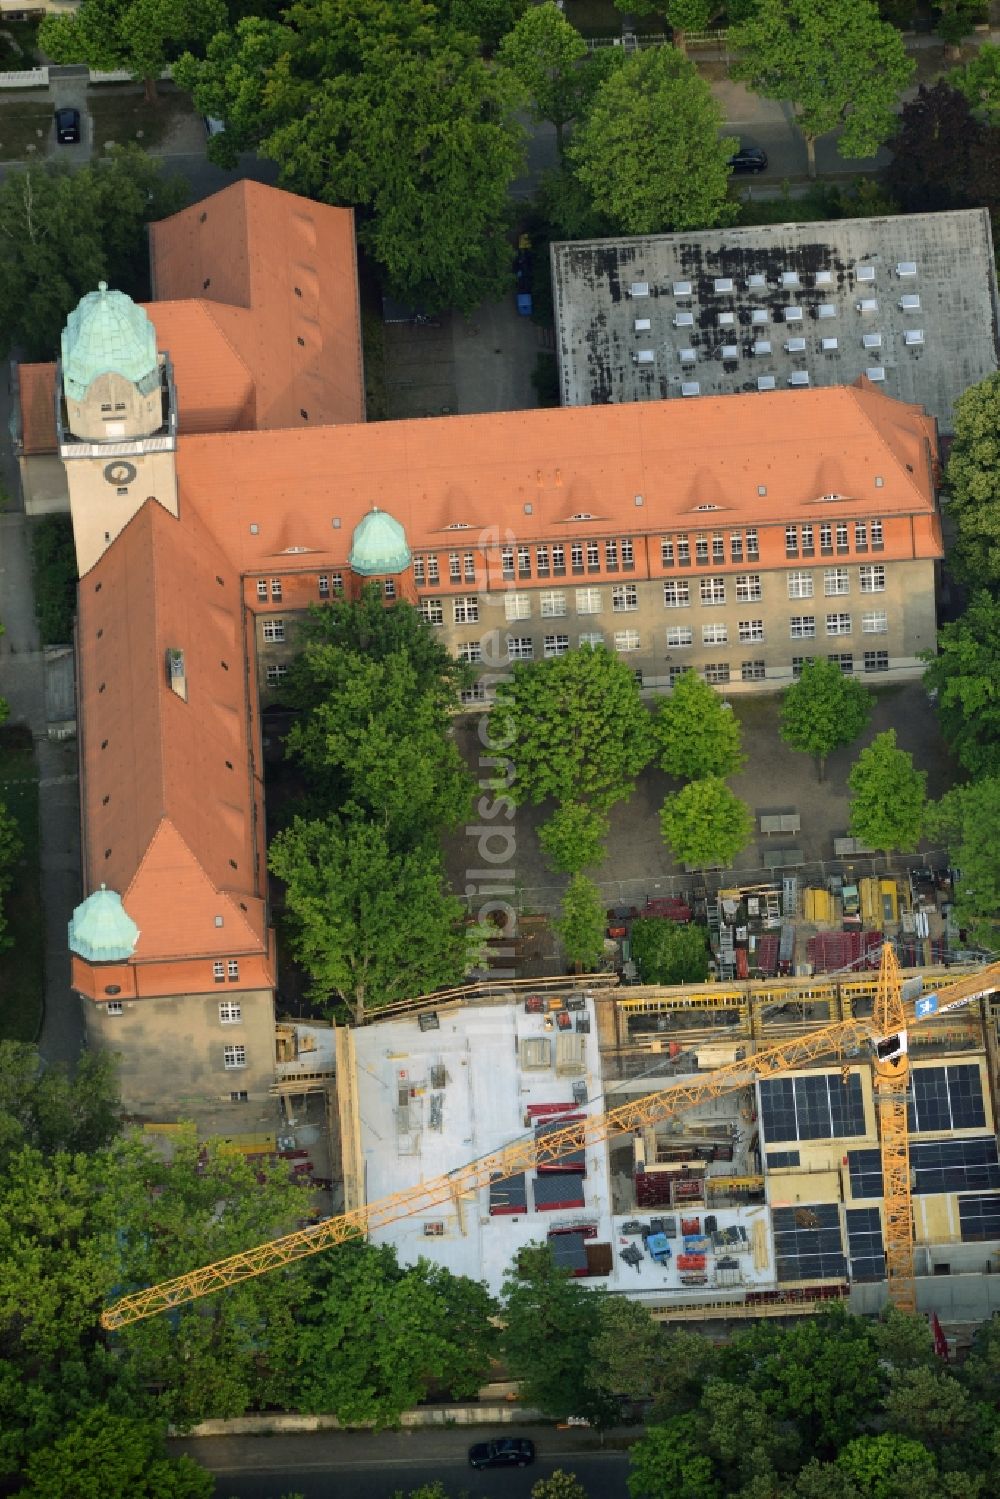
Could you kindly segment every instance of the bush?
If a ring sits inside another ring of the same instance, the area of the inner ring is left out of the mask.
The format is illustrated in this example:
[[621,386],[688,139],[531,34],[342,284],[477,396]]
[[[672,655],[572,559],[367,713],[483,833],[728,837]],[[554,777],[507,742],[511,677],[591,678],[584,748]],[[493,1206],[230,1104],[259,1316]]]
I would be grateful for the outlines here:
[[34,581],[35,609],[42,645],[64,644],[71,641],[76,605],[76,586],[78,577],[71,519],[67,516],[54,515],[44,517],[35,523],[31,539]]

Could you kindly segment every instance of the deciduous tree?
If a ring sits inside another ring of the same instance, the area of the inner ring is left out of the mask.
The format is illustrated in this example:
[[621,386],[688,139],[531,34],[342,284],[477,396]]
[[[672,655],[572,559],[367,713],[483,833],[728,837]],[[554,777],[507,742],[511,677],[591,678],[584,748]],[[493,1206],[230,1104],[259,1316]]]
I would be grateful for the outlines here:
[[629,55],[600,85],[584,121],[579,123],[566,154],[597,211],[607,216],[617,230],[629,234],[707,228],[733,222],[737,207],[728,199],[729,161],[734,141],[718,137],[724,122],[722,110],[692,63],[673,46],[652,47]]
[[414,1266],[401,1267],[391,1246],[346,1244],[311,1267],[309,1289],[303,1301],[297,1351],[297,1399],[305,1409],[332,1413],[347,1426],[369,1422],[381,1427],[397,1423],[401,1414],[425,1398],[434,1382],[452,1398],[470,1398],[485,1380],[497,1336],[492,1321],[497,1307],[483,1285],[421,1260]]
[[712,1458],[704,1449],[703,1422],[694,1414],[673,1416],[662,1424],[648,1427],[644,1436],[630,1448],[628,1484],[632,1499],[661,1499],[668,1494],[681,1499],[722,1499],[723,1490],[717,1478]]
[[978,23],[988,19],[988,4],[981,0],[936,0],[937,20],[936,30],[956,57],[960,55],[960,44],[973,30]]
[[562,157],[566,126],[579,116],[591,93],[590,79],[595,70],[587,65],[591,55],[580,32],[551,0],[527,10],[504,38],[497,55],[498,64],[509,71],[529,102],[535,122],[548,121],[555,127],[557,148]]
[[975,776],[990,776],[1000,773],[1000,606],[989,592],[974,593],[962,617],[943,626],[939,633],[937,655],[929,657],[924,683],[937,696],[937,712],[946,741],[965,769]]
[[556,872],[574,874],[589,866],[600,865],[605,855],[604,842],[608,829],[607,817],[584,803],[568,802],[557,808],[551,817],[540,827],[538,835],[539,844],[548,864]]
[[980,114],[991,124],[1000,124],[1000,46],[990,42],[984,42],[967,63],[947,75],[947,83],[965,96],[973,110]]
[[632,954],[638,965],[643,982],[650,984],[674,985],[703,982],[708,976],[708,951],[705,928],[697,924],[681,925],[665,918],[653,917],[633,921],[631,929]]
[[93,291],[100,280],[140,298],[149,295],[145,225],[179,209],[187,198],[187,186],[178,178],[164,178],[159,164],[134,147],[116,150],[108,160],[73,171],[52,164],[8,172],[0,186],[0,220],[7,230],[0,238],[0,347],[7,353],[16,344],[28,358],[54,358],[65,319],[86,292]]
[[801,677],[783,693],[779,731],[783,740],[797,750],[811,755],[816,763],[818,778],[822,780],[828,755],[836,748],[851,742],[861,734],[871,716],[871,698],[860,682],[844,674],[836,663],[821,659],[804,663]]
[[815,141],[840,127],[839,152],[845,158],[873,156],[895,127],[894,105],[912,77],[914,65],[897,30],[881,20],[873,0],[759,0],[754,15],[729,31],[728,45],[736,56],[730,72],[766,97],[794,102],[807,147],[810,176],[816,175]]
[[119,1132],[117,1069],[115,1058],[107,1052],[85,1051],[71,1077],[63,1064],[53,1064],[42,1069],[36,1047],[4,1040],[0,1044],[0,1167],[11,1152],[29,1146],[49,1154],[57,1152],[92,1152],[109,1143]]
[[753,831],[753,817],[749,808],[716,776],[690,782],[678,792],[667,796],[660,811],[661,834],[678,862],[694,866],[730,866],[737,853],[749,842]]
[[848,1443],[837,1455],[836,1462],[853,1480],[866,1499],[903,1499],[934,1476],[937,1470],[933,1456],[920,1441],[888,1432],[877,1435],[859,1436]]
[[1000,375],[992,375],[967,389],[955,403],[955,433],[946,473],[946,483],[950,494],[948,510],[957,527],[957,543],[953,555],[953,565],[973,588],[991,588],[1000,583]]
[[886,187],[905,212],[939,211],[970,206],[976,169],[975,152],[983,133],[983,126],[973,115],[967,97],[940,80],[931,89],[921,84],[916,98],[908,101],[900,112],[897,132],[889,143],[893,158],[885,174]]
[[215,1490],[215,1476],[186,1455],[174,1458],[167,1455],[162,1426],[156,1421],[120,1413],[103,1406],[96,1406],[68,1424],[54,1442],[33,1452],[27,1459],[25,1486],[18,1490],[18,1499],[107,1499],[210,1499]]
[[928,831],[930,836],[942,839],[949,850],[951,864],[960,871],[953,906],[953,916],[960,928],[968,930],[971,940],[989,949],[996,948],[1000,914],[1000,777],[987,777],[980,781],[952,788],[938,803],[931,805],[928,811]]
[[520,1381],[523,1401],[561,1419],[569,1415],[585,1416],[601,1424],[615,1413],[617,1406],[594,1388],[589,1376],[588,1350],[605,1292],[583,1288],[556,1264],[548,1245],[523,1248],[504,1281],[501,1344],[503,1359],[512,1376]]
[[553,925],[569,963],[582,965],[586,971],[595,969],[603,954],[605,935],[605,916],[603,903],[596,885],[582,873],[573,876],[563,896],[560,916],[554,920]]
[[13,939],[9,935],[7,929],[8,925],[4,909],[4,897],[14,885],[17,865],[23,851],[23,843],[16,820],[8,811],[4,803],[0,803],[0,951],[8,949],[12,944]]
[[663,700],[653,720],[653,729],[659,766],[668,774],[686,779],[697,779],[707,776],[724,777],[738,770],[746,762],[741,747],[741,729],[735,714],[714,689],[691,669],[684,673],[675,684],[670,695]]
[[211,39],[203,60],[187,56],[174,69],[175,80],[192,92],[198,110],[227,121],[215,153],[229,165],[238,151],[253,148],[279,163],[281,185],[319,201],[359,207],[359,238],[378,263],[393,292],[430,310],[456,307],[465,312],[509,286],[508,189],[523,162],[523,132],[514,119],[511,79],[505,70],[487,67],[479,54],[479,39],[446,22],[425,0],[295,0],[279,24],[250,18]]
[[313,997],[333,1007],[342,1002],[350,1008],[359,1024],[366,1011],[458,981],[466,968],[470,950],[461,926],[462,905],[447,893],[440,854],[432,845],[393,853],[384,828],[362,823],[297,819],[270,843],[269,868],[285,884],[287,919],[294,955],[311,976]]
[[201,50],[213,35],[227,28],[228,16],[224,0],[84,0],[75,13],[46,16],[39,30],[39,43],[46,54],[58,63],[84,63],[91,69],[110,71],[126,70],[144,83],[148,101],[156,98],[156,81],[166,67],[188,49]]
[[934,1368],[937,1363],[933,1335],[925,1317],[902,1312],[890,1305],[879,1320],[871,1326],[871,1334],[881,1357],[895,1374],[920,1368]]
[[922,837],[926,816],[926,773],[914,769],[912,755],[896,747],[896,731],[892,729],[878,735],[870,746],[862,751],[847,779],[851,792],[849,831],[865,845],[886,851],[912,852]]
[[635,778],[651,758],[652,744],[649,714],[641,702],[635,677],[627,665],[607,649],[584,646],[565,655],[546,661],[515,666],[511,679],[498,686],[491,722],[491,739],[505,746],[515,769],[511,792],[517,801],[538,804],[550,796],[561,802],[582,801],[603,812],[632,793]]
[[574,1474],[557,1468],[550,1476],[539,1479],[531,1488],[531,1499],[588,1499],[587,1491]]

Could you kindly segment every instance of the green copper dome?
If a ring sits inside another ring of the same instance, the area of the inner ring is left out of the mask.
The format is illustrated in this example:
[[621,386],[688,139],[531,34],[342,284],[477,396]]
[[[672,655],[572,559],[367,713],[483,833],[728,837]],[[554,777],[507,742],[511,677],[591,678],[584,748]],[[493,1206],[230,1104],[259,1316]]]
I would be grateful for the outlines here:
[[68,398],[81,401],[94,378],[112,372],[120,374],[138,387],[144,395],[155,389],[159,379],[155,330],[146,313],[125,294],[108,288],[102,281],[98,290],[87,294],[69,316],[61,338],[62,370],[65,392]]
[[411,563],[411,554],[402,525],[389,514],[374,508],[363,517],[354,530],[348,565],[354,573],[364,576],[388,575],[402,573]]
[[124,910],[120,896],[103,885],[76,908],[68,925],[69,945],[73,952],[92,962],[123,961],[131,956],[140,930]]

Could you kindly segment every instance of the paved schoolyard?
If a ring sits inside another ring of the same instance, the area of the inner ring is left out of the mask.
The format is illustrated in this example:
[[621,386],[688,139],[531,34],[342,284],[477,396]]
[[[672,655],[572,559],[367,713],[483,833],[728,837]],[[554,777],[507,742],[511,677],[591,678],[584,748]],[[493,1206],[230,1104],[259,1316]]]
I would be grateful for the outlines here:
[[[801,819],[800,835],[759,838],[738,856],[734,873],[748,881],[770,878],[763,869],[763,852],[768,846],[801,848],[810,876],[842,867],[833,862],[833,838],[847,833],[849,798],[845,779],[860,749],[878,733],[895,726],[899,746],[913,753],[917,766],[927,772],[929,796],[941,796],[956,774],[922,684],[915,682],[887,687],[875,695],[872,721],[861,740],[831,756],[823,783],[818,782],[813,761],[785,746],[776,733],[780,699],[775,695],[735,698],[734,708],[741,721],[747,765],[730,783],[755,812],[797,810]],[[641,903],[646,896],[690,890],[697,881],[674,863],[661,839],[657,813],[665,795],[679,784],[652,767],[640,777],[633,797],[612,809],[605,862],[593,874],[609,902]],[[509,823],[501,816],[487,824],[480,816],[446,842],[446,863],[455,889],[460,896],[484,883],[479,827],[507,826],[512,832],[509,840],[498,835],[486,848],[498,856],[499,884],[510,885],[524,911],[555,911],[566,882],[549,871],[538,849],[537,830],[552,808],[523,806]],[[456,729],[457,739],[475,775],[487,777],[489,768],[478,769],[482,751],[477,719],[462,719]],[[869,872],[872,860],[859,861],[858,873]]]

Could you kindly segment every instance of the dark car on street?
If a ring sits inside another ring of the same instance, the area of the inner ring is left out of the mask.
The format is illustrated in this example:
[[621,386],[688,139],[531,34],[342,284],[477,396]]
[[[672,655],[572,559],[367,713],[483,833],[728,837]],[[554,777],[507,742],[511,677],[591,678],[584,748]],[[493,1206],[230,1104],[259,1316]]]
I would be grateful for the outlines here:
[[470,1466],[477,1470],[497,1468],[523,1467],[533,1463],[535,1456],[534,1443],[528,1439],[514,1438],[506,1438],[473,1445],[469,1450],[468,1458]]
[[55,121],[56,139],[59,144],[66,144],[79,143],[81,139],[81,120],[80,111],[74,108],[63,108],[55,110]]
[[729,165],[732,172],[736,174],[755,174],[765,171],[768,165],[768,158],[766,152],[760,148],[752,147],[743,147],[729,159]]

